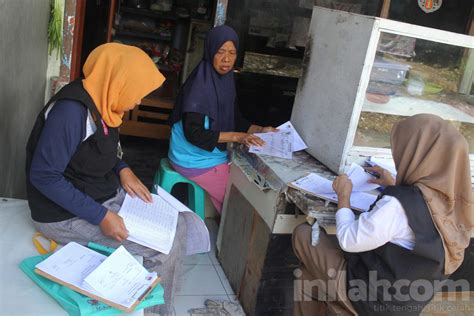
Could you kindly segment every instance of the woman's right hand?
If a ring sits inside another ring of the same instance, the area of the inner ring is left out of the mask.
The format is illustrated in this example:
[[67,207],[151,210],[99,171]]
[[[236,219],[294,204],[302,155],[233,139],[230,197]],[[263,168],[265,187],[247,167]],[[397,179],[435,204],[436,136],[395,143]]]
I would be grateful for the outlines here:
[[120,242],[124,241],[128,236],[128,232],[125,226],[123,219],[117,214],[109,210],[108,209],[106,214],[102,221],[100,222],[99,226],[102,232],[105,236],[110,237]]
[[262,139],[255,135],[247,133],[236,133],[236,137],[235,141],[242,144],[249,146],[253,145],[257,146],[261,146],[265,145],[265,143]]
[[395,180],[389,171],[379,166],[375,166],[373,167],[365,167],[366,170],[370,172],[374,173],[378,175],[378,178],[376,178],[369,180],[370,183],[374,183],[383,186],[394,186],[396,181]]

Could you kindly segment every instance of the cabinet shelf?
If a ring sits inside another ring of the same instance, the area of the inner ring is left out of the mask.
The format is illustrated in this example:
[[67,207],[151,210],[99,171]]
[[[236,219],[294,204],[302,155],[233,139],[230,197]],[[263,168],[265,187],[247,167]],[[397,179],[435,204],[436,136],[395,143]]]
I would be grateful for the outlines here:
[[178,18],[177,17],[174,12],[169,12],[165,13],[157,11],[155,11],[147,9],[138,9],[125,7],[121,7],[120,10],[121,13],[133,14],[138,15],[154,18],[164,19],[169,20],[175,20]]
[[142,32],[133,31],[127,30],[118,30],[118,28],[115,32],[115,36],[139,37],[141,38],[157,40],[170,42],[171,40],[171,36],[164,36],[157,34]]

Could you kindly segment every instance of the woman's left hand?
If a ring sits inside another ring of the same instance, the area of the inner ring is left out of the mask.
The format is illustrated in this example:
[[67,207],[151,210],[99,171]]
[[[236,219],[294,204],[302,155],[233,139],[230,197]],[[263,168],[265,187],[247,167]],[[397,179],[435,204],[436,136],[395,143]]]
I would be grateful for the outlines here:
[[332,186],[338,197],[338,207],[341,208],[350,208],[350,197],[352,190],[353,185],[351,181],[346,174],[344,174],[335,178],[334,182],[333,182]]
[[119,174],[120,174],[120,178],[121,184],[125,191],[132,197],[137,196],[144,201],[150,203],[153,201],[151,195],[149,191],[146,187],[138,178],[131,169],[127,167],[121,170]]
[[262,131],[260,132],[264,133],[273,132],[278,132],[279,130],[271,126],[266,126],[268,127],[262,127]]

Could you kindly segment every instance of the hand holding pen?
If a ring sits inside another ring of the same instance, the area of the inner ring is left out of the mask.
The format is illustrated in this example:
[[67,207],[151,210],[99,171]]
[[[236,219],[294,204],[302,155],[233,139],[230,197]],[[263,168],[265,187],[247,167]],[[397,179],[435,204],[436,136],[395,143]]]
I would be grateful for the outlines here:
[[373,183],[378,184],[382,186],[394,186],[395,184],[395,180],[389,171],[379,166],[376,166],[372,167],[366,167],[364,168],[366,172],[376,177],[376,178],[369,180],[370,183]]

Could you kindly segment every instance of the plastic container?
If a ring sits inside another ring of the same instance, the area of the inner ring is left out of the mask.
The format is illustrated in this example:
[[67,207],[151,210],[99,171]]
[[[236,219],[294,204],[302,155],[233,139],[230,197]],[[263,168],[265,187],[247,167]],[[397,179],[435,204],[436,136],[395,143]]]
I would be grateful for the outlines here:
[[371,81],[381,82],[393,84],[397,85],[401,85],[405,79],[410,66],[408,65],[396,63],[386,61],[382,59],[376,59],[374,62],[370,77]]

